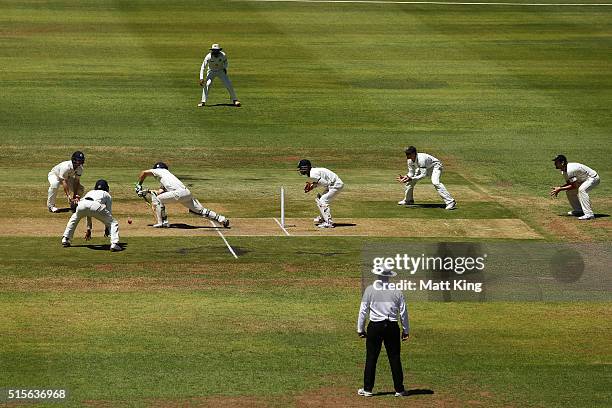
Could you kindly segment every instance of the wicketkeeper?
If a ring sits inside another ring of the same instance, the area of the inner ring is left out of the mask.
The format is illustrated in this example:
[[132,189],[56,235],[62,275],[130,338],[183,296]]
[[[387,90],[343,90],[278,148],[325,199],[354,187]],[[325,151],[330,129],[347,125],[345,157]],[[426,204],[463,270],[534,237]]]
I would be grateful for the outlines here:
[[333,199],[340,193],[344,186],[344,184],[337,174],[326,168],[313,168],[310,161],[306,159],[302,159],[298,164],[298,170],[300,174],[308,177],[309,179],[304,188],[304,192],[307,193],[311,191],[315,188],[321,186],[325,189],[323,194],[317,194],[316,201],[320,214],[312,221],[320,228],[334,228],[334,225],[331,213],[330,204]]
[[112,198],[109,193],[109,186],[106,180],[101,179],[96,182],[93,190],[89,191],[83,198],[79,200],[74,213],[69,220],[62,239],[62,245],[65,247],[70,247],[74,233],[82,217],[87,217],[87,228],[85,240],[90,240],[92,232],[92,217],[97,219],[105,225],[105,237],[110,236],[111,245],[110,250],[114,252],[123,250],[119,243],[119,226],[117,221],[112,215]]
[[[169,225],[165,208],[165,204],[172,202],[177,202],[188,208],[190,213],[216,221],[228,229],[230,222],[226,217],[206,208],[203,207],[197,199],[193,198],[192,194],[188,188],[175,176],[170,172],[166,163],[162,162],[156,162],[151,170],[144,170],[140,173],[138,182],[135,189],[136,193],[141,197],[146,197],[147,194],[151,194],[151,204],[156,216],[157,222],[153,227],[158,228],[167,228]],[[154,191],[146,190],[142,187],[142,183],[148,176],[152,176],[159,180],[160,184],[159,190]]]

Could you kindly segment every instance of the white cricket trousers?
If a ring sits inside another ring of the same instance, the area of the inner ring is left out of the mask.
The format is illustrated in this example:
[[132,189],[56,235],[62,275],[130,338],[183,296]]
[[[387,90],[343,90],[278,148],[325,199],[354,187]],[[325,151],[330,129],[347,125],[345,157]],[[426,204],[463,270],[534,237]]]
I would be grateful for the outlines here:
[[230,95],[231,100],[234,101],[238,99],[236,95],[232,84],[229,78],[226,73],[222,70],[212,71],[212,70],[207,72],[205,85],[203,86],[202,102],[207,102],[208,94],[214,78],[218,77],[222,80]]
[[324,221],[328,223],[333,223],[330,206],[331,201],[340,193],[344,186],[342,182],[336,181],[334,184],[329,186],[321,197],[316,199],[317,205]]
[[[427,176],[431,176],[431,181],[434,187],[440,196],[447,205],[453,202],[454,200],[444,185],[440,182],[440,178],[442,173],[443,168],[440,164],[440,166],[434,166],[427,170]],[[413,201],[413,191],[415,186],[419,180],[412,180],[405,184],[405,198],[406,202]]]
[[599,184],[600,180],[599,176],[594,177],[590,177],[585,181],[579,185],[578,189],[567,190],[566,193],[568,200],[574,211],[581,211],[587,216],[594,216],[589,195],[589,192]]
[[110,231],[110,240],[111,244],[119,244],[119,225],[118,223],[104,205],[98,202],[85,199],[79,201],[75,212],[69,220],[63,236],[71,240],[82,217],[92,217],[97,219],[103,223]]
[[165,206],[166,203],[177,202],[181,204],[193,212],[207,218],[221,222],[226,218],[213,211],[203,207],[199,201],[193,197],[189,189],[185,189],[165,192],[161,194],[152,196],[152,202],[154,206],[156,216],[159,224],[160,223],[167,221]]
[[[48,191],[47,207],[55,207],[58,192],[62,185],[60,180],[55,173],[51,172],[48,175],[48,180],[50,185]],[[69,191],[74,194],[74,191],[72,191],[74,183],[74,178],[70,178],[66,180],[69,187]],[[79,184],[76,194],[80,195],[84,195],[84,187]]]

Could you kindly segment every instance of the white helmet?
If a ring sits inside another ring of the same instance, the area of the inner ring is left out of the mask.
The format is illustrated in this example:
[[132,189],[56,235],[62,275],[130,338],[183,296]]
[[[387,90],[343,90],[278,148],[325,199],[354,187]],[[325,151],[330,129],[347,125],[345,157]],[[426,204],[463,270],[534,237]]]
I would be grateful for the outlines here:
[[222,49],[219,44],[215,43],[214,45],[213,43],[210,49],[212,51],[221,51]]

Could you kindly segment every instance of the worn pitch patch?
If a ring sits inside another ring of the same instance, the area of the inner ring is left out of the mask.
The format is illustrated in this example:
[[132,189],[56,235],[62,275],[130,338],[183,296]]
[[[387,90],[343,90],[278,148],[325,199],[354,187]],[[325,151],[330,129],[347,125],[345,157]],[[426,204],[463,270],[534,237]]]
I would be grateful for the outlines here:
[[[369,237],[459,238],[539,239],[543,237],[519,219],[422,219],[400,218],[357,218],[335,219],[337,227],[333,229],[320,229],[315,226],[310,218],[294,218],[286,219],[285,227],[287,235],[273,218],[231,218],[231,229],[219,228],[225,236],[306,236],[346,236]],[[186,236],[218,236],[217,230],[207,220],[194,217],[172,217],[171,228],[157,229],[152,227],[152,218],[145,216],[132,217],[134,223],[128,224],[126,219],[119,219],[120,227],[119,232],[122,239],[131,237]],[[25,218],[17,222],[6,222],[0,232],[0,236],[39,237],[61,237],[65,228],[68,217],[52,214],[43,218]],[[81,240],[85,232],[85,220],[82,220],[75,234],[74,242]],[[103,225],[94,219],[94,236],[97,240],[103,233]]]

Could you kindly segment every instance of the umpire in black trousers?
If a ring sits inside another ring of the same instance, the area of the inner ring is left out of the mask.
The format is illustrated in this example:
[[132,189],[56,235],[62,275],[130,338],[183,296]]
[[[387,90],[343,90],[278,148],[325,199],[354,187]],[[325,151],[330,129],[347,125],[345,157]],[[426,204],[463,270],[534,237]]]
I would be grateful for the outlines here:
[[[374,387],[377,361],[383,344],[384,343],[392,374],[396,397],[406,396],[403,381],[403,372],[400,353],[401,341],[407,340],[409,336],[409,324],[407,308],[403,294],[400,290],[393,290],[389,288],[389,278],[398,275],[394,271],[387,269],[379,271],[373,271],[374,274],[378,275],[373,284],[367,287],[363,294],[357,325],[357,331],[360,337],[366,338],[366,360],[364,372],[364,386],[357,391],[359,395],[368,397],[373,395],[372,391]],[[366,334],[365,327],[366,317],[369,311],[369,322]],[[403,329],[401,336],[398,324],[398,315]]]

